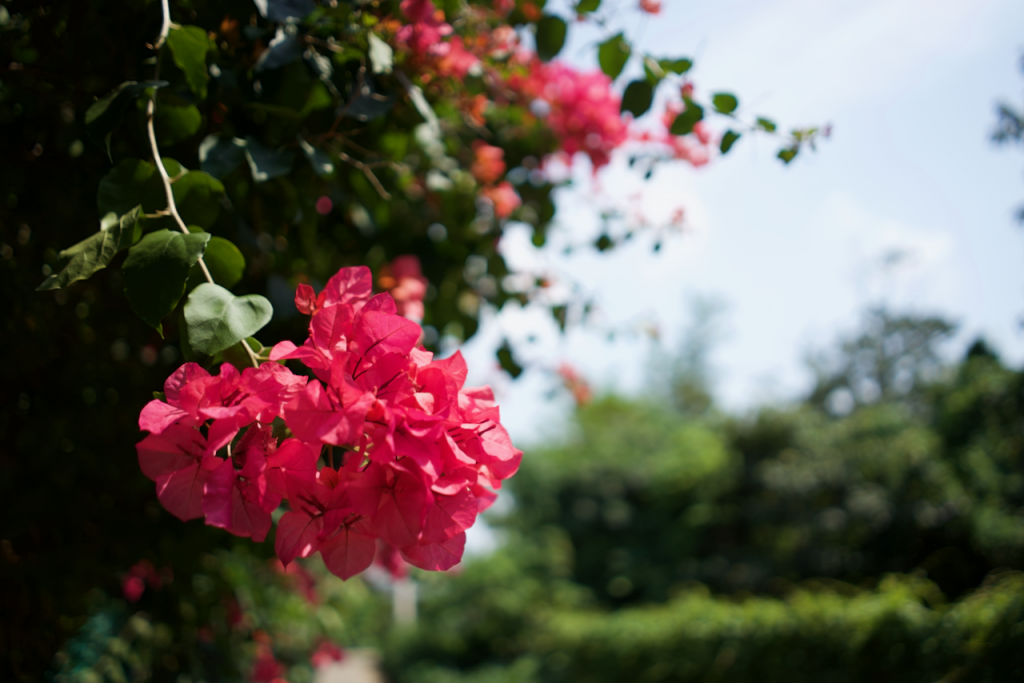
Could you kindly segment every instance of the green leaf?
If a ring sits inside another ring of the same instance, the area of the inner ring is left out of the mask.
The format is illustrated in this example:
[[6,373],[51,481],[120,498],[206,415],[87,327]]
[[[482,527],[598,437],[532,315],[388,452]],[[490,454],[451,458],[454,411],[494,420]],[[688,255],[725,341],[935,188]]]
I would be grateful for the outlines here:
[[[185,223],[189,225],[194,224],[209,229],[216,221],[221,208],[221,201],[225,191],[223,184],[207,173],[200,171],[189,171],[173,181],[172,192],[180,215]],[[168,166],[167,170],[170,175],[172,171]]]
[[550,61],[559,53],[564,45],[567,33],[567,26],[565,21],[559,17],[552,15],[545,15],[536,23],[536,48],[538,57],[543,61]]
[[213,47],[205,30],[196,26],[172,27],[167,38],[167,44],[172,54],[175,64],[181,69],[192,92],[200,99],[206,99],[209,76],[206,63],[207,52]]
[[580,0],[574,8],[577,14],[586,14],[594,12],[600,7],[601,0]]
[[215,354],[254,334],[269,322],[274,311],[267,298],[257,295],[237,297],[222,286],[205,283],[200,285],[190,293],[184,309],[188,340],[193,351],[207,355]]
[[122,267],[126,295],[133,310],[149,325],[163,335],[161,320],[174,309],[184,292],[190,269],[205,251],[210,235],[205,233],[185,234],[165,229],[148,234],[131,249]]
[[771,133],[776,131],[777,125],[772,121],[768,119],[760,117],[756,119],[756,126],[767,132]]
[[634,117],[639,117],[649,110],[653,100],[654,89],[650,83],[646,81],[637,80],[629,83],[624,92],[621,105],[621,112],[630,111]]
[[144,213],[151,213],[166,208],[166,201],[162,183],[156,168],[153,164],[137,159],[125,159],[119,163],[100,180],[97,197],[97,207],[101,215],[110,212],[120,215],[127,212],[133,207],[140,204]]
[[620,33],[600,44],[598,50],[598,61],[603,72],[614,80],[622,71],[631,54],[631,47],[624,37],[623,33]]
[[687,72],[693,67],[693,61],[685,58],[680,58],[678,59],[664,59],[658,60],[658,64],[665,72],[669,72],[682,75]]
[[215,178],[222,179],[236,169],[245,159],[245,149],[246,143],[243,139],[223,137],[211,134],[204,138],[199,147],[199,157],[201,169]]
[[296,136],[303,153],[313,168],[314,172],[319,176],[326,176],[334,173],[334,166],[329,155],[325,151],[315,148],[300,136]]
[[173,145],[188,139],[197,133],[202,123],[202,116],[198,108],[194,105],[177,106],[164,103],[160,103],[155,109],[154,116],[154,127],[159,146]]
[[290,172],[294,154],[292,150],[284,149],[274,149],[260,143],[253,138],[248,137],[245,152],[255,183],[261,183],[270,179],[286,175]]
[[99,232],[59,253],[61,259],[70,259],[61,271],[50,275],[36,290],[43,291],[63,288],[74,282],[86,279],[96,272],[106,267],[118,252],[129,247],[139,239],[142,230],[141,207],[137,206],[120,217],[113,213],[106,214],[101,221],[101,227]]
[[523,368],[515,359],[510,346],[506,339],[496,353],[497,358],[502,368],[514,379],[518,377],[523,372]]
[[730,114],[736,110],[738,106],[738,100],[734,95],[727,93],[717,93],[713,95],[712,100],[713,105],[716,111],[722,114]]
[[[236,285],[243,276],[245,268],[245,259],[238,247],[228,240],[214,236],[209,239],[203,259],[215,283],[229,289]],[[193,267],[190,272],[187,288],[192,289],[206,281],[201,269]],[[188,226],[191,232],[203,232],[202,228],[195,226]]]
[[[120,163],[100,181],[97,198],[98,209],[102,215],[111,211],[120,215],[141,202],[143,213],[151,213],[168,208],[163,184],[155,165],[138,159],[126,159]],[[172,181],[172,192],[179,212],[186,224],[196,224],[207,228],[213,225],[219,214],[224,187],[217,179],[202,171],[187,171],[173,159],[164,158],[163,163]],[[154,221],[154,226],[176,228],[168,217]]]
[[107,95],[94,103],[87,111],[85,116],[86,132],[93,141],[106,149],[108,156],[112,161],[110,146],[110,135],[120,124],[123,113],[128,105],[150,88],[158,88],[168,86],[168,81],[125,81]]
[[782,149],[778,152],[777,157],[782,160],[785,164],[789,164],[797,155],[799,150],[795,147],[786,148]]
[[676,118],[673,122],[670,128],[670,133],[674,135],[685,135],[692,132],[695,125],[703,119],[704,112],[702,107],[690,100],[685,101],[686,108]]
[[725,134],[724,134],[720,143],[720,150],[722,154],[727,154],[734,144],[742,135],[732,130],[727,130]]
[[391,73],[393,64],[393,50],[391,46],[375,34],[371,32],[368,38],[369,46],[368,55],[371,62],[374,74]]

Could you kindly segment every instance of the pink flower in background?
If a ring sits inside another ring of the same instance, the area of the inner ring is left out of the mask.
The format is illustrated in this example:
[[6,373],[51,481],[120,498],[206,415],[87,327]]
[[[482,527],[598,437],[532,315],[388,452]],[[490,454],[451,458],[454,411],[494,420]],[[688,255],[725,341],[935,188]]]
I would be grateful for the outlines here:
[[490,145],[478,140],[473,143],[474,161],[471,167],[471,171],[475,179],[483,185],[489,185],[498,181],[504,174],[506,170],[506,165],[504,161],[504,152],[502,148]]
[[544,102],[547,108],[546,121],[559,140],[563,151],[571,157],[579,151],[589,156],[595,170],[609,163],[612,151],[628,139],[627,125],[620,115],[621,98],[611,89],[611,79],[600,71],[580,72],[560,62],[544,63],[534,58],[530,63],[528,76],[510,79],[508,86],[530,98]]
[[659,14],[662,8],[661,0],[640,0],[639,5],[641,10],[649,14],[655,15]]
[[495,216],[501,219],[507,218],[522,204],[522,200],[510,182],[504,181],[495,186],[485,188],[480,191],[480,196],[491,202],[494,208]]
[[428,282],[422,274],[419,258],[413,255],[404,255],[395,258],[390,264],[384,266],[377,280],[379,286],[391,294],[395,302],[398,314],[415,321],[422,321],[424,314],[423,301],[427,291]]

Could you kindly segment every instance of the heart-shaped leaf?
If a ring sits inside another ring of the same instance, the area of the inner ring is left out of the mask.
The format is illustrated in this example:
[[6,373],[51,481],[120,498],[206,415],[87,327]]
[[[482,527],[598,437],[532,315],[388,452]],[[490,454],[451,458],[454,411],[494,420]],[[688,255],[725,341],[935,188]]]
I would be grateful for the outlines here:
[[670,133],[674,135],[687,135],[693,131],[696,124],[702,120],[704,115],[704,111],[702,107],[694,102],[687,100],[685,103],[686,107],[682,112],[677,115],[670,128]]
[[727,130],[723,136],[720,143],[720,150],[722,154],[727,154],[737,140],[741,137],[741,134],[731,130]]
[[200,99],[205,99],[207,94],[207,85],[209,78],[206,62],[207,52],[213,47],[205,30],[196,26],[178,26],[172,27],[167,37],[167,44],[171,51],[175,63],[182,71],[191,90]]
[[717,93],[713,95],[712,100],[713,105],[716,111],[723,114],[730,114],[736,110],[738,106],[738,100],[734,95],[727,93]]
[[119,218],[115,213],[107,213],[101,221],[101,228],[99,232],[60,253],[61,259],[71,259],[59,273],[52,274],[38,287],[37,291],[53,290],[66,287],[73,282],[86,279],[96,272],[106,267],[118,252],[132,245],[141,235],[141,207],[137,206]]
[[565,43],[567,32],[567,26],[565,21],[559,17],[552,15],[545,15],[536,23],[536,48],[538,57],[543,61],[550,61],[560,52]]
[[603,72],[614,80],[622,71],[631,54],[631,45],[625,40],[624,34],[620,33],[600,44],[598,51],[598,58],[600,66]]
[[188,341],[191,349],[198,353],[212,355],[229,347],[254,334],[269,322],[274,311],[268,299],[258,295],[236,296],[223,287],[205,282],[191,292],[184,307],[184,317],[186,322]]
[[161,320],[173,310],[184,293],[190,270],[205,250],[211,235],[205,233],[185,234],[164,229],[148,234],[137,244],[131,248],[122,268],[124,275],[125,293],[133,310],[148,324],[163,335]]
[[647,112],[652,104],[653,98],[654,90],[650,83],[646,81],[637,80],[630,83],[625,90],[621,104],[621,112],[627,111],[632,113],[634,117],[638,117]]

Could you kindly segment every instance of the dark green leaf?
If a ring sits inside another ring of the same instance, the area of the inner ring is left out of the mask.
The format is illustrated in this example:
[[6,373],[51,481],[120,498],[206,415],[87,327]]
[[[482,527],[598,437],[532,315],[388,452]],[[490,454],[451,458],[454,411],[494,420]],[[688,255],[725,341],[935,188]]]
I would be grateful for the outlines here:
[[684,58],[680,58],[678,59],[664,59],[658,60],[658,64],[665,72],[669,72],[677,74],[682,74],[687,72],[692,68],[693,64],[691,60]]
[[[240,250],[229,240],[214,236],[209,239],[203,259],[215,283],[229,289],[238,283],[244,274],[245,266],[245,259]],[[193,267],[190,272],[187,288],[192,289],[206,281],[201,269]],[[202,229],[196,226],[190,226],[190,231],[202,232]]]
[[172,191],[180,215],[186,224],[194,224],[209,229],[216,221],[220,211],[222,198],[225,191],[223,183],[203,171],[190,171],[175,179],[169,166],[167,170],[173,180]]
[[586,14],[594,12],[600,7],[601,0],[580,0],[575,7],[576,14]]
[[515,359],[510,346],[506,339],[496,353],[497,358],[502,368],[514,379],[518,377],[523,372],[523,368]]
[[368,38],[369,45],[368,56],[371,62],[374,74],[391,73],[393,62],[393,50],[390,45],[380,38],[375,34],[371,32]]
[[567,33],[567,26],[565,21],[559,17],[552,15],[545,15],[536,23],[536,48],[538,57],[543,61],[550,61],[559,53],[564,45]]
[[621,106],[621,112],[631,112],[634,117],[639,117],[649,110],[653,100],[654,89],[649,82],[637,80],[628,84],[623,95]]
[[175,64],[181,69],[192,92],[200,99],[206,99],[209,76],[206,63],[207,52],[213,47],[205,30],[196,26],[172,26],[167,38],[167,44],[172,54]]
[[267,298],[257,295],[238,297],[219,285],[203,283],[191,292],[184,307],[184,316],[187,327],[188,340],[192,350],[200,354],[211,355],[223,350],[254,334],[269,322],[274,311]]
[[154,126],[158,143],[162,146],[173,145],[188,139],[197,133],[202,123],[202,116],[198,108],[193,105],[177,106],[164,103],[160,103],[155,109],[154,118]]
[[777,157],[783,161],[784,163],[788,164],[797,156],[798,152],[798,147],[791,147],[782,149],[778,152]]
[[742,135],[731,130],[728,130],[723,136],[720,145],[720,150],[722,154],[726,154],[731,149],[733,145]]
[[622,71],[631,54],[631,47],[622,34],[620,33],[600,44],[598,51],[598,58],[600,66],[603,72],[614,80]]
[[185,234],[165,229],[150,233],[130,249],[122,268],[124,276],[125,293],[133,310],[149,325],[163,335],[161,320],[174,309],[184,292],[190,269],[202,255],[211,236],[205,233]]
[[685,101],[686,107],[676,118],[673,122],[670,128],[670,132],[674,135],[685,135],[692,132],[695,125],[703,119],[703,108],[691,101]]
[[118,252],[129,247],[137,241],[141,235],[141,207],[137,207],[119,217],[113,213],[106,214],[101,221],[101,227],[99,232],[67,249],[60,252],[60,259],[70,259],[60,272],[50,275],[36,290],[43,291],[63,288],[76,281],[83,280],[107,266]]
[[374,81],[371,77],[367,76],[359,89],[353,89],[352,100],[344,108],[344,116],[365,122],[383,116],[392,110],[394,101],[393,97],[378,90]]
[[290,172],[294,157],[294,150],[284,149],[274,149],[262,144],[250,136],[246,141],[245,154],[255,183],[261,183],[270,179],[286,175]]
[[165,81],[128,81],[121,84],[106,96],[96,101],[87,111],[85,117],[86,131],[90,138],[99,145],[106,149],[108,156],[112,160],[109,142],[110,133],[120,124],[123,113],[128,105],[150,88],[160,88],[169,84]]
[[230,138],[213,135],[208,135],[199,146],[199,157],[201,169],[215,178],[222,179],[236,169],[245,159],[245,150],[246,142],[238,138]]
[[[119,163],[100,180],[97,197],[97,207],[101,215],[111,212],[122,215],[135,206],[141,204],[143,213],[151,213],[166,208],[166,200],[163,186],[156,168],[153,164],[137,159],[125,159]],[[169,160],[165,160],[165,166]]]
[[334,173],[334,166],[329,155],[325,151],[315,148],[299,135],[298,141],[304,155],[311,165],[315,173],[319,176],[326,176]]
[[606,251],[614,246],[614,242],[608,234],[602,234],[594,243],[595,248],[602,252]]
[[772,121],[765,118],[758,117],[756,121],[756,125],[763,130],[770,133],[776,131],[777,125]]
[[736,110],[738,106],[738,99],[733,95],[726,93],[715,93],[712,98],[713,105],[716,111],[722,114],[730,114]]

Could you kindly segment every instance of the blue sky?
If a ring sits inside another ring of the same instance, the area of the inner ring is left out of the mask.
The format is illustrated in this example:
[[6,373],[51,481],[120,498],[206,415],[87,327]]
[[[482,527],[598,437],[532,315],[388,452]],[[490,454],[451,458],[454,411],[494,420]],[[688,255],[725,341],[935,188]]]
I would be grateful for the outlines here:
[[[730,155],[698,170],[680,164],[660,168],[646,184],[618,159],[592,183],[586,163],[575,164],[573,187],[560,192],[554,247],[539,251],[530,248],[525,230],[510,228],[503,246],[511,262],[559,273],[594,297],[600,309],[593,323],[561,337],[546,319],[532,311],[508,310],[490,320],[465,350],[476,382],[496,385],[504,419],[517,442],[527,444],[557,433],[570,405],[566,395],[549,396],[556,384],[548,370],[569,360],[601,390],[643,391],[653,342],[641,329],[657,324],[664,349],[676,348],[688,323],[688,299],[699,296],[724,302],[723,334],[713,356],[716,392],[725,408],[742,411],[767,400],[795,398],[809,383],[802,359],[808,350],[827,346],[841,331],[854,329],[863,309],[882,302],[895,309],[944,314],[961,325],[962,332],[951,352],[983,334],[1013,363],[1024,363],[1024,336],[1018,323],[1024,311],[1024,233],[1011,218],[1024,199],[1024,155],[1014,148],[996,149],[989,141],[996,101],[1024,102],[1024,82],[1018,67],[1024,48],[1024,4],[1017,2],[954,2],[897,0],[835,3],[795,0],[702,3],[665,0],[663,14],[650,20],[635,12],[620,12],[617,21],[655,56],[696,56],[692,77],[700,92],[727,90],[739,94],[742,114],[771,116],[784,125],[832,124],[835,133],[817,151],[784,168],[775,158],[775,140],[742,138]],[[566,258],[557,246],[599,235],[594,205],[638,205],[646,216],[665,219],[680,204],[687,210],[688,232],[669,238],[657,255],[645,238],[606,254],[578,251]],[[513,383],[494,371],[491,350],[504,335],[512,338],[535,367]],[[585,45],[604,34],[583,29],[563,53],[582,66],[591,56]],[[606,330],[636,330],[609,343]],[[886,255],[902,254],[900,262],[885,266]]]

